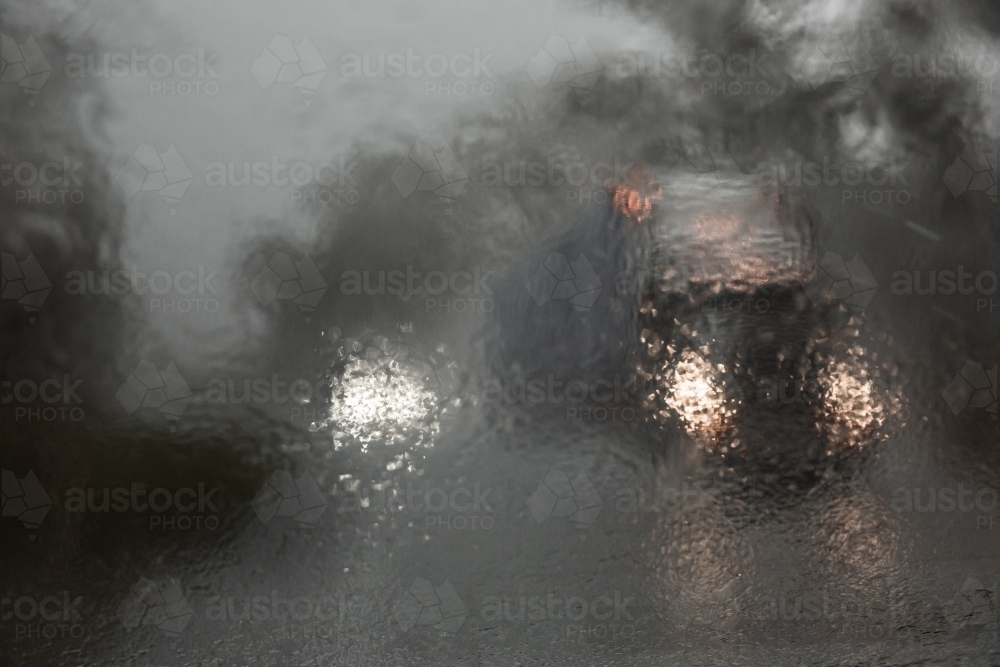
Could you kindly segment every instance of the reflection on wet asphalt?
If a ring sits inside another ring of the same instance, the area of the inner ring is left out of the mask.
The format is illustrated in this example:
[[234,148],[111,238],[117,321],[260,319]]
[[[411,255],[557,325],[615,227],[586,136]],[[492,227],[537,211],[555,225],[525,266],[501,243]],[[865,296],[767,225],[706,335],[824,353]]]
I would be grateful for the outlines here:
[[2,517],[0,633],[9,665],[767,665],[1000,664],[997,378],[997,184],[996,9],[983,4],[778,2],[611,3],[601,7],[421,3],[362,8],[290,3],[92,3],[85,8],[38,0],[0,2],[3,115],[0,146]]

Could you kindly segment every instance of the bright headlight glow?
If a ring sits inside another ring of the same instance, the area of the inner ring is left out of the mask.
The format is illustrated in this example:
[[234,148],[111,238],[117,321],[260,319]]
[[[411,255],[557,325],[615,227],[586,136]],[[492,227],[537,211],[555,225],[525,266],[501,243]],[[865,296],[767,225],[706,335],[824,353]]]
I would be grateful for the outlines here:
[[338,448],[349,440],[359,442],[365,450],[369,444],[378,442],[386,445],[431,446],[433,437],[439,432],[443,399],[438,375],[430,365],[409,357],[402,345],[393,345],[381,337],[365,348],[356,341],[348,341],[340,354],[346,359],[343,367],[331,380],[331,400],[327,417],[321,426],[330,428],[334,436],[334,446]]
[[710,363],[695,350],[688,349],[682,352],[675,361],[665,363],[658,387],[664,405],[668,411],[676,414],[689,434],[696,435],[710,434],[722,428],[728,416],[727,403],[724,393],[717,380],[715,371]]
[[329,416],[341,429],[363,442],[384,437],[390,445],[396,440],[424,430],[423,420],[434,410],[437,398],[434,392],[424,388],[418,370],[400,365],[393,368],[385,367],[359,358],[349,363],[344,375],[334,384],[334,397]]
[[856,356],[851,355],[842,359],[830,360],[821,368],[818,378],[822,393],[821,406],[825,423],[831,432],[832,439],[851,446],[859,445],[867,434],[882,426],[887,415],[886,397],[881,395],[869,374],[866,365]]

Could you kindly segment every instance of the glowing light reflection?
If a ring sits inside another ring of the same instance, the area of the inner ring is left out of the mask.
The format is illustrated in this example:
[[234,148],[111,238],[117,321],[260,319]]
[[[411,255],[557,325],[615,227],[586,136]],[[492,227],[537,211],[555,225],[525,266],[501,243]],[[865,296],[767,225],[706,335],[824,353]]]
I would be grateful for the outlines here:
[[[821,410],[824,423],[832,440],[850,446],[859,446],[884,424],[887,416],[890,397],[882,395],[870,375],[866,364],[855,353],[840,359],[831,359],[821,368],[818,378],[822,393]],[[862,354],[864,350],[853,350]]]
[[690,435],[713,435],[721,431],[731,415],[724,392],[711,364],[697,352],[689,349],[682,352],[674,363],[666,362],[659,377],[658,392],[665,409],[678,417]]
[[612,193],[612,205],[620,214],[631,220],[641,223],[652,215],[654,201],[661,198],[663,190],[655,181],[647,165],[640,163],[626,173],[622,182],[616,182],[610,179],[605,181],[605,185]]
[[666,199],[657,220],[656,235],[664,260],[661,279],[675,291],[682,292],[693,286],[711,286],[728,290],[748,290],[773,282],[793,283],[805,278],[808,234],[797,219],[791,203],[749,187],[741,180],[719,184],[680,179],[672,186],[677,196]]
[[349,350],[343,369],[331,380],[332,396],[327,418],[320,426],[330,428],[334,436],[334,445],[337,449],[350,440],[361,443],[363,449],[375,442],[391,445],[431,446],[433,437],[441,430],[439,420],[443,404],[441,392],[429,378],[436,378],[430,365],[408,358],[401,346],[393,348],[382,338],[378,343],[363,349],[357,344]]

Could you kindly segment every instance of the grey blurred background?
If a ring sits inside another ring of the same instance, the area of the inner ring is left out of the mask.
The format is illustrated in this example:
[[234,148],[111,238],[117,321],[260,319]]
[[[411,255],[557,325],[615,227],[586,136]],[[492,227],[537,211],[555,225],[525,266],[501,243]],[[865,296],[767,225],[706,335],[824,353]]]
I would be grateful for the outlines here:
[[[549,664],[992,664],[997,661],[997,276],[998,16],[991,2],[739,2],[587,3],[57,2],[0,2],[0,189],[3,562],[1,629],[9,665]],[[613,195],[622,185],[652,203],[645,215],[624,211]]]

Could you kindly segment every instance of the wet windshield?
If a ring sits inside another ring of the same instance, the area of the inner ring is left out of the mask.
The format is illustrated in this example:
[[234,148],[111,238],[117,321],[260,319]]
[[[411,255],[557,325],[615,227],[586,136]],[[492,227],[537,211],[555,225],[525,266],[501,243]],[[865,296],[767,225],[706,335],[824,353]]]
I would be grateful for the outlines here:
[[813,665],[993,664],[998,654],[1000,438],[997,421],[999,16],[991,3],[714,1],[649,3],[252,2],[0,0],[0,147],[2,572],[0,620],[5,665]]

